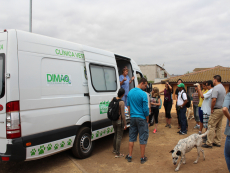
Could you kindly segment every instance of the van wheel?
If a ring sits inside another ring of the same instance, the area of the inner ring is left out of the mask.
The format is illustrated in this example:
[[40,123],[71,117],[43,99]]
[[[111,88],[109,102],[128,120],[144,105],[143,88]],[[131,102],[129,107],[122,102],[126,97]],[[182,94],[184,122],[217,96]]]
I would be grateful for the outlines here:
[[91,129],[87,127],[82,127],[77,134],[75,138],[74,144],[73,145],[72,152],[74,156],[80,159],[83,159],[89,157],[91,155],[93,148],[93,146],[91,140]]

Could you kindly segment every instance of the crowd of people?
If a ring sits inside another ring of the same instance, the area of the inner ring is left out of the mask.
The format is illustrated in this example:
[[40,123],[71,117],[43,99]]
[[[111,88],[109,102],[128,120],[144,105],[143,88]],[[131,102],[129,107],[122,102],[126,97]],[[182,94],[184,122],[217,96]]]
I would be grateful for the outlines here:
[[[127,70],[123,70],[123,77],[120,75],[121,88],[118,93],[117,99],[124,99],[123,103],[119,103],[120,118],[115,122],[113,122],[115,132],[114,137],[114,148],[113,152],[116,153],[116,157],[124,157],[124,154],[120,154],[120,146],[123,133],[123,130],[127,128],[124,113],[124,105],[127,105],[131,119],[130,118],[129,139],[129,153],[126,157],[128,162],[132,162],[132,154],[134,143],[137,139],[138,133],[141,152],[141,164],[145,163],[148,159],[145,155],[145,149],[149,134],[149,126],[154,125],[151,123],[154,118],[155,125],[154,134],[157,133],[158,117],[162,102],[160,98],[161,92],[164,96],[163,104],[165,111],[166,123],[165,127],[171,128],[171,111],[173,103],[172,86],[167,82],[164,90],[160,91],[157,87],[153,88],[149,98],[145,91],[148,84],[146,78],[141,78],[138,83],[138,86],[126,92],[125,86],[127,89],[131,80],[124,75],[127,75]],[[196,124],[194,128],[199,130],[199,134],[208,130],[208,126],[210,130],[207,136],[203,138],[203,148],[221,147],[221,133],[222,121],[224,114],[227,118],[227,123],[225,131],[226,138],[224,154],[229,171],[230,171],[230,104],[230,87],[227,93],[221,82],[221,76],[217,75],[211,80],[205,81],[201,84],[194,84],[195,88],[195,92],[192,94],[194,117]],[[175,92],[176,107],[177,113],[179,134],[183,135],[187,134],[188,126],[186,115],[186,111],[190,100],[182,80],[180,78],[177,82],[177,88]]]

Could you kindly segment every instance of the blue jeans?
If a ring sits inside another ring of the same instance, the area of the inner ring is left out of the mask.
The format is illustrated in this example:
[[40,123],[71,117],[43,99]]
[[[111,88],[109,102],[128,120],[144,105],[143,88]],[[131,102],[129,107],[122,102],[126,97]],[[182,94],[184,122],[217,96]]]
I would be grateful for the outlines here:
[[122,98],[123,102],[124,101],[126,107],[127,105],[127,95],[124,95]]
[[225,147],[224,152],[225,158],[229,172],[230,172],[230,136],[227,136],[226,139],[225,143]]
[[199,107],[199,114],[200,122],[203,123],[203,110],[202,112],[201,107]]
[[186,121],[187,123],[186,114],[186,107],[184,107],[180,109],[179,112],[179,117],[181,128],[181,132],[186,133],[187,132],[186,129]]

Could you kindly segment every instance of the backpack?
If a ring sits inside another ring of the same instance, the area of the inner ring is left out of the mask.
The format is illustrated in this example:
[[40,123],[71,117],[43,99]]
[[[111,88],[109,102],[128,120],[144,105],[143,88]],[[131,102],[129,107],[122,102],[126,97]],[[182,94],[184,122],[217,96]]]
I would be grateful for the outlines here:
[[182,98],[183,93],[185,93],[187,96],[187,101],[188,101],[185,106],[188,108],[191,106],[191,100],[190,96],[188,96],[186,92],[183,92],[182,91],[181,97],[184,102],[183,96]]
[[118,120],[120,115],[119,114],[119,103],[121,100],[122,99],[118,99],[118,100],[114,97],[112,101],[110,103],[108,107],[107,117],[112,121],[114,121]]
[[[160,97],[160,104],[159,109],[161,109],[162,105],[162,101]],[[157,103],[158,101],[158,95],[157,97]]]

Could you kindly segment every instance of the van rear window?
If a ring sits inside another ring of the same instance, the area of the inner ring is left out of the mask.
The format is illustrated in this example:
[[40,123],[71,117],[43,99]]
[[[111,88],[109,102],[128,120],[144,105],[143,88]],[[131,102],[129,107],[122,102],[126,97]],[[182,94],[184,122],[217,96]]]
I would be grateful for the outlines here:
[[5,54],[0,54],[0,98],[2,98],[5,94]]

